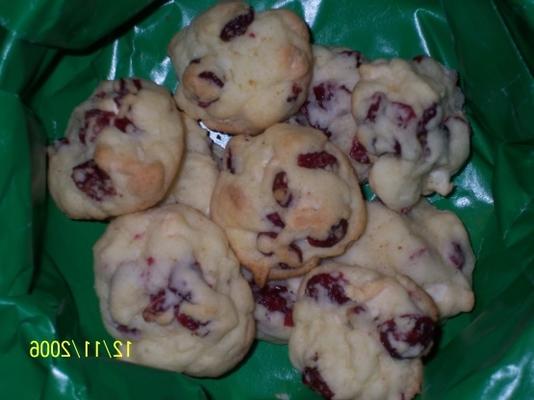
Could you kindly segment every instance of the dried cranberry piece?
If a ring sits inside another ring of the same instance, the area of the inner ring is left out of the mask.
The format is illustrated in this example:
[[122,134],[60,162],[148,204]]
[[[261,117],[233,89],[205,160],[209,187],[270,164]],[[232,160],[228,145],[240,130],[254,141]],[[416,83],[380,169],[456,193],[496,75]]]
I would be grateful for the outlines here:
[[368,155],[367,149],[365,147],[358,139],[354,138],[349,154],[351,158],[358,162],[362,164],[370,164],[370,159]]
[[[80,130],[78,134],[81,143],[85,145],[86,141],[93,142],[103,129],[111,125],[111,120],[115,117],[115,113],[98,109],[90,109],[85,112],[84,117],[85,120],[84,125]],[[89,131],[90,127],[92,129]]]
[[352,50],[344,50],[338,53],[338,54],[349,57],[354,57],[356,61],[356,68],[358,68],[362,63],[364,59],[363,54],[362,56],[361,52]]
[[360,305],[356,305],[356,306],[350,308],[349,312],[353,314],[360,314],[364,312],[366,312],[366,310],[365,306]]
[[103,170],[99,167],[93,159],[92,159],[74,167],[72,171],[71,177],[78,189],[94,200],[101,201],[106,197],[110,197],[117,194],[113,186],[110,176]]
[[380,324],[378,327],[381,342],[392,357],[398,359],[414,358],[422,356],[432,343],[436,329],[436,324],[430,317],[416,314],[406,314],[388,320]]
[[200,58],[195,58],[194,60],[193,58],[190,62],[190,64],[199,64],[200,62]]
[[302,88],[298,85],[294,83],[292,86],[292,95],[287,97],[286,100],[288,102],[292,102],[296,101],[299,95],[302,91]]
[[329,153],[325,151],[320,151],[322,152],[317,152],[301,154],[298,155],[297,164],[301,167],[311,169],[323,169],[329,166],[335,166],[338,162],[336,157]]
[[130,327],[126,325],[122,324],[116,324],[115,327],[118,331],[124,334],[129,335],[136,335],[139,333],[139,329]]
[[164,289],[160,289],[157,293],[150,295],[150,301],[148,306],[144,309],[142,314],[144,320],[148,322],[152,321],[160,314],[168,310],[170,307],[166,302],[166,294]]
[[187,314],[179,312],[179,306],[175,306],[175,315],[178,322],[187,329],[191,331],[195,336],[204,337],[208,335],[210,331],[206,329],[200,329],[209,325],[209,321],[204,322],[196,319]]
[[267,213],[266,217],[272,224],[283,229],[285,226],[285,224],[278,213],[276,212],[268,214]]
[[126,133],[127,131],[128,126],[133,126],[131,127],[135,128],[135,126],[131,120],[129,118],[125,117],[120,117],[122,118],[115,118],[114,122],[114,126],[121,131]]
[[292,200],[292,195],[288,188],[288,180],[286,172],[280,170],[275,176],[272,187],[273,196],[277,202],[280,206],[285,208],[289,206]]
[[146,262],[148,266],[152,266],[155,262],[155,261],[154,257],[151,256],[146,259]]
[[316,367],[305,367],[303,373],[302,382],[310,387],[315,391],[320,394],[326,399],[332,399],[335,395],[333,391],[329,387],[322,377],[320,373]]
[[452,252],[449,256],[449,260],[460,270],[462,270],[465,263],[465,255],[463,250],[461,246],[458,242],[452,242]]
[[252,289],[256,303],[264,306],[269,312],[280,312],[284,314],[284,325],[289,327],[293,326],[292,311],[292,307],[294,303],[291,299],[290,294],[287,287],[283,285],[272,283],[267,283],[264,287],[260,288],[254,285]]
[[394,109],[395,121],[398,127],[402,128],[406,128],[411,120],[413,120],[416,116],[415,112],[410,105],[398,102],[392,102],[391,105]]
[[253,22],[254,18],[254,11],[252,7],[249,7],[248,13],[239,15],[227,22],[221,31],[220,35],[220,39],[227,42],[233,39],[238,36],[244,35],[249,25]]
[[331,227],[326,239],[318,239],[308,236],[307,239],[308,242],[311,246],[324,248],[333,246],[340,242],[345,236],[348,228],[348,221],[345,219],[341,219],[339,222]]
[[420,133],[425,133],[425,135],[427,131],[426,126],[430,120],[431,121],[437,114],[437,103],[433,103],[432,105],[423,111],[423,114],[418,124],[417,130],[418,138]]
[[395,139],[394,142],[394,154],[398,156],[401,156],[402,152],[402,149],[399,141]]
[[228,150],[226,156],[226,168],[231,174],[235,174],[235,170],[233,164],[233,160],[231,147],[228,147]]
[[221,88],[224,86],[224,82],[214,73],[210,71],[204,71],[198,74],[199,79],[200,78],[208,81],[212,83]]
[[298,259],[301,264],[303,260],[303,256],[301,248],[294,242],[291,242],[288,247],[289,247],[289,249],[297,254]]
[[134,78],[133,77],[132,81],[136,89],[139,91],[142,89],[142,83],[140,79]]
[[319,294],[321,290],[320,287],[324,288],[328,297],[331,301],[341,305],[351,300],[346,296],[343,284],[347,282],[341,273],[334,274],[324,273],[320,273],[309,279],[306,285],[305,294],[310,297],[316,300],[319,300]]
[[334,84],[327,82],[322,82],[312,88],[316,101],[319,107],[326,110],[326,104],[333,99],[336,88]]
[[375,122],[376,118],[376,117],[381,106],[381,103],[384,96],[382,93],[378,92],[373,94],[371,98],[371,103],[368,109],[367,114],[365,120],[372,122]]
[[427,56],[425,55],[417,55],[412,58],[412,60],[418,63],[422,62]]
[[212,104],[218,101],[220,99],[218,98],[215,99],[210,101],[199,101],[197,102],[198,106],[202,108],[206,108],[210,106]]

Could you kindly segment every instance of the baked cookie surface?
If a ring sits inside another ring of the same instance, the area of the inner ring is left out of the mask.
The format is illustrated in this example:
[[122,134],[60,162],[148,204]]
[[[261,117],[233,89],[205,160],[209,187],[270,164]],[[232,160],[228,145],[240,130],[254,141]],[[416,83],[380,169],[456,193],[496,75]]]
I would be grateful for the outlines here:
[[211,198],[219,172],[217,165],[210,148],[210,142],[207,136],[207,132],[199,126],[197,122],[182,114],[186,133],[185,138],[185,152],[178,172],[162,204],[170,204],[179,203],[184,204],[199,210],[205,215],[209,217]]
[[364,234],[342,255],[336,258],[336,261],[351,265],[359,265],[390,274],[400,273],[406,275],[419,285],[431,296],[438,307],[441,317],[447,317],[471,310],[474,304],[474,296],[471,286],[471,281],[475,260],[467,232],[458,217],[451,212],[438,210],[424,200],[422,200],[406,214],[400,214],[388,209],[377,201],[367,203],[368,221]]
[[328,399],[412,399],[420,390],[422,379],[422,363],[420,358],[428,352],[433,343],[436,327],[437,310],[430,297],[409,279],[401,276],[390,277],[369,269],[329,262],[308,273],[302,282],[293,314],[294,326],[289,342],[290,362],[303,373],[303,382]]
[[233,138],[225,150],[224,169],[220,174],[212,197],[211,210],[213,220],[224,229],[235,252],[242,265],[253,272],[256,283],[261,287],[267,279],[279,280],[304,274],[318,263],[319,259],[341,254],[350,243],[359,237],[365,226],[365,207],[354,171],[345,155],[318,130],[287,124],[277,124],[256,137],[241,135]]
[[409,62],[401,59],[379,60],[359,66],[360,78],[354,89],[352,100],[352,111],[358,127],[357,137],[369,153],[377,157],[369,173],[369,182],[374,191],[389,208],[396,210],[407,209],[416,203],[422,195],[428,195],[436,192],[445,196],[452,190],[451,177],[466,162],[470,149],[470,128],[462,109],[464,98],[457,84],[457,74],[429,57],[417,57]]
[[256,134],[276,123],[284,120],[297,111],[306,98],[306,92],[312,71],[312,57],[307,26],[298,16],[287,10],[273,10],[258,12],[244,2],[231,1],[217,4],[199,16],[187,27],[175,35],[169,46],[169,53],[180,81],[175,96],[177,105],[193,118],[202,120],[209,128],[233,134]]
[[169,91],[145,80],[133,78],[102,82],[88,99],[78,106],[72,113],[65,136],[49,147],[49,165],[48,180],[50,192],[57,205],[72,218],[89,219],[101,219],[146,209],[162,199],[169,187],[178,169],[183,151],[183,128],[181,119]]
[[105,233],[94,246],[95,286],[105,327],[113,337],[132,341],[131,355],[127,360],[139,364],[186,373],[195,376],[218,376],[232,368],[244,357],[254,339],[253,301],[250,288],[239,272],[239,266],[222,231],[198,211],[184,205],[169,205],[144,212],[120,217],[112,221]]

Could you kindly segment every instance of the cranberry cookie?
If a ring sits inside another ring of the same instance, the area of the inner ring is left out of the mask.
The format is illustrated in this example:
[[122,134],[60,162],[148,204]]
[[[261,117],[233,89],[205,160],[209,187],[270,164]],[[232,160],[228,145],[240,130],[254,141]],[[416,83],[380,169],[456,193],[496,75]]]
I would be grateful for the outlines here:
[[345,155],[318,130],[289,124],[277,124],[256,137],[241,135],[233,138],[225,150],[224,170],[220,174],[212,197],[211,210],[213,220],[225,229],[231,245],[241,263],[253,273],[257,285],[262,287],[267,279],[278,280],[304,274],[317,264],[320,258],[329,257],[341,254],[349,244],[360,236],[365,224],[365,207],[354,171]]
[[186,134],[186,150],[178,173],[163,203],[166,204],[181,203],[192,207],[200,211],[209,217],[210,203],[211,197],[218,175],[217,165],[211,154],[210,147],[210,143],[207,136],[207,132],[199,126],[197,122],[183,115]]
[[89,99],[75,109],[70,119],[65,138],[56,141],[49,149],[49,168],[48,179],[50,192],[59,207],[72,218],[89,219],[103,219],[148,208],[161,200],[168,189],[178,169],[183,150],[183,130],[181,118],[169,91],[150,82],[135,78],[101,82]]
[[423,288],[433,299],[439,309],[441,317],[448,317],[461,312],[470,311],[474,304],[474,297],[471,286],[471,278],[474,267],[475,259],[469,241],[468,235],[460,219],[451,212],[438,210],[422,199],[411,211],[405,214],[397,214],[376,201],[367,204],[368,221],[365,231],[361,238],[350,247],[346,253],[336,258],[337,261],[352,265],[360,265],[390,274],[399,273],[406,275]]
[[293,315],[295,325],[289,341],[290,362],[303,373],[303,382],[328,399],[412,399],[420,390],[422,379],[422,363],[420,358],[428,352],[433,343],[436,327],[437,309],[428,295],[409,279],[403,276],[391,277],[361,267],[332,263],[328,263],[310,272],[301,284]]
[[364,182],[367,178],[367,174],[374,156],[368,153],[365,148],[356,137],[357,127],[351,112],[352,91],[359,79],[358,67],[365,61],[360,52],[344,48],[331,48],[315,45],[313,47],[314,65],[312,79],[308,91],[308,96],[305,102],[297,114],[291,118],[291,122],[313,127],[320,130],[348,156],[358,175],[359,180]]
[[125,360],[144,365],[181,372],[195,376],[218,376],[235,366],[247,352],[254,338],[253,299],[248,284],[239,272],[239,265],[230,248],[222,230],[197,211],[184,205],[170,205],[120,217],[111,222],[102,238],[94,245],[95,273],[95,285],[105,326],[113,337],[133,341],[130,357]]
[[373,190],[388,207],[395,210],[405,209],[417,203],[421,195],[426,195],[436,192],[446,196],[452,189],[450,178],[465,162],[469,154],[470,127],[462,110],[464,97],[457,85],[457,74],[429,57],[417,57],[410,62],[399,59],[381,60],[360,66],[360,79],[353,92],[352,109],[358,128],[357,137],[369,153],[377,157],[369,173],[369,181]]
[[230,1],[217,4],[198,17],[187,27],[175,35],[169,46],[169,53],[181,84],[177,89],[175,97],[178,104],[189,116],[203,121],[209,128],[233,134],[256,134],[276,123],[285,120],[299,109],[306,97],[306,92],[312,73],[312,55],[307,26],[298,16],[287,10],[272,10],[256,13],[252,7],[240,1]]

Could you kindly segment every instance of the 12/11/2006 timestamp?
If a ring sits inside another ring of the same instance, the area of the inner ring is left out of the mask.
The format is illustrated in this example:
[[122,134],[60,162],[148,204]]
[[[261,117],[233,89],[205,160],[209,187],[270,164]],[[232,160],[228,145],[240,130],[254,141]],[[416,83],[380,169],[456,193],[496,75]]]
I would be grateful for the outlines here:
[[131,349],[132,341],[127,341],[115,340],[111,341],[105,340],[95,340],[91,341],[87,340],[79,344],[74,340],[31,340],[29,347],[29,356],[33,358],[69,358],[73,357],[78,358],[98,357],[117,358],[129,358]]

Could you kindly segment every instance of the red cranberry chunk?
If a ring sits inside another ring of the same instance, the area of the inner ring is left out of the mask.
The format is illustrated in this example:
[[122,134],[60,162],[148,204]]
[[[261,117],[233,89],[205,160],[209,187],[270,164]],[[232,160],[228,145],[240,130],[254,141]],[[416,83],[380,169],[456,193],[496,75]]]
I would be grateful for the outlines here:
[[178,322],[187,329],[191,331],[195,336],[204,337],[209,334],[209,330],[204,328],[209,324],[209,321],[206,322],[200,321],[194,318],[187,314],[179,312],[179,307],[177,306],[175,310],[175,315]]
[[208,81],[212,83],[221,88],[224,86],[224,83],[217,75],[210,71],[204,71],[198,74],[199,79],[200,78]]
[[199,101],[197,102],[198,106],[202,108],[206,108],[210,106],[212,104],[218,101],[219,99],[217,98],[211,101]]
[[401,128],[406,128],[411,120],[415,119],[416,116],[415,112],[411,106],[403,103],[396,102],[392,102],[391,105],[394,111],[395,121],[397,126]]
[[404,359],[422,357],[431,345],[433,341],[436,328],[436,324],[430,317],[416,314],[406,314],[383,322],[378,327],[381,342],[392,357],[398,359]]
[[276,212],[275,212],[267,215],[266,218],[274,225],[283,229],[285,226],[285,224],[278,213]]
[[302,379],[303,383],[309,386],[315,391],[320,394],[326,399],[332,399],[335,395],[334,393],[323,379],[320,373],[316,367],[305,367],[303,373]]
[[303,259],[303,256],[301,248],[294,242],[291,242],[289,245],[289,249],[294,252],[295,252],[297,256],[300,263],[302,263]]
[[232,152],[230,147],[229,146],[226,156],[226,168],[230,173],[235,174],[235,170],[233,164]]
[[308,280],[305,291],[306,295],[316,300],[319,300],[320,292],[326,291],[326,295],[331,301],[341,305],[351,300],[346,296],[343,284],[347,282],[341,273],[335,275],[326,273],[321,273],[314,276]]
[[418,63],[422,62],[427,56],[425,55],[418,55],[413,57],[413,61],[417,62]]
[[272,188],[273,196],[277,202],[280,206],[285,208],[289,206],[292,200],[292,195],[288,188],[288,181],[287,174],[283,171],[279,171],[275,176],[273,182]]
[[339,54],[347,57],[354,57],[356,62],[356,68],[357,68],[361,65],[364,60],[364,58],[361,53],[362,52],[350,50],[344,50],[340,52],[339,53]]
[[367,150],[363,144],[355,138],[352,143],[352,145],[349,153],[350,157],[361,164],[370,164],[370,158],[369,158]]
[[465,255],[463,250],[461,246],[458,242],[452,242],[452,251],[449,256],[449,260],[460,270],[462,270],[465,263]]
[[115,328],[120,332],[126,335],[136,335],[139,333],[139,329],[130,327],[126,325],[122,324],[116,324]]
[[93,142],[103,129],[111,125],[111,122],[115,116],[115,113],[98,109],[91,109],[86,111],[84,115],[85,121],[84,126],[80,130],[78,135],[81,143],[85,145],[86,141]]
[[324,248],[333,246],[340,242],[345,236],[347,232],[348,226],[348,221],[345,219],[341,219],[339,222],[331,227],[326,239],[318,239],[308,236],[307,240],[310,245],[316,247],[320,247]]
[[279,284],[268,283],[268,284],[261,288],[254,285],[253,288],[253,293],[257,304],[262,304],[269,312],[280,312],[284,314],[284,326],[293,327],[292,309],[294,301],[291,297],[287,287]]
[[419,121],[417,129],[417,133],[425,133],[426,135],[427,128],[426,130],[426,126],[437,114],[437,103],[433,103],[432,105],[423,111],[423,115]]
[[220,35],[220,39],[226,42],[230,41],[236,37],[243,35],[247,30],[248,26],[254,21],[254,11],[251,6],[246,14],[238,15],[228,22],[225,25],[221,31]]
[[316,101],[319,107],[325,110],[327,109],[326,103],[330,102],[333,98],[337,87],[333,84],[328,82],[322,82],[312,88]]
[[140,79],[135,78],[133,79],[132,80],[132,81],[136,89],[139,91],[142,89],[142,83]]
[[262,244],[260,243],[270,240],[264,238],[269,238],[272,240],[276,239],[278,235],[278,233],[274,232],[260,232],[257,234],[257,238],[256,240],[258,244],[257,246],[260,253],[265,256],[268,257],[272,256],[275,253],[271,251],[266,251],[269,247],[266,249],[262,249]]
[[312,169],[324,169],[329,166],[335,166],[338,162],[336,157],[329,153],[325,151],[317,152],[303,154],[299,154],[297,161],[298,166],[305,168]]
[[371,103],[368,109],[367,114],[365,120],[372,122],[375,122],[377,114],[380,109],[382,101],[382,100],[384,96],[382,93],[378,92],[374,94],[373,95],[371,99]]
[[71,176],[77,188],[93,200],[102,201],[104,198],[113,196],[117,194],[113,186],[110,176],[105,171],[98,167],[95,161],[92,159],[74,167]]
[[294,83],[292,86],[292,95],[287,97],[286,100],[288,102],[292,102],[296,101],[298,97],[302,91],[302,88],[298,85]]
[[156,293],[151,295],[149,305],[144,309],[142,314],[145,321],[149,322],[154,320],[158,315],[168,310],[170,306],[166,302],[166,294],[164,289],[162,289]]
[[114,121],[114,126],[121,131],[126,133],[127,131],[128,126],[130,126],[135,129],[135,126],[131,120],[129,118],[125,117],[120,117],[122,118],[116,118]]

